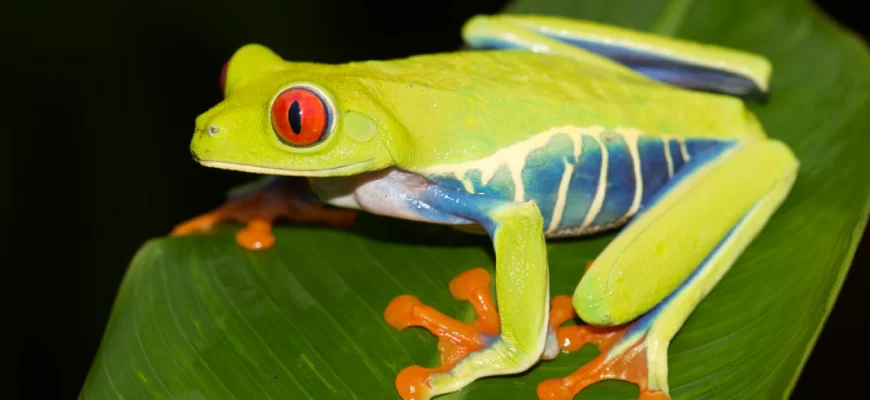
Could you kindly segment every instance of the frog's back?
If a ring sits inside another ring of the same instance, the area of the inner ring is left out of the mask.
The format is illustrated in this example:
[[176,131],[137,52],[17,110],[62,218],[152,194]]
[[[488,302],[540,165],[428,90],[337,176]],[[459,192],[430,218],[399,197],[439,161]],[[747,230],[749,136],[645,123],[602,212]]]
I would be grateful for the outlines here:
[[754,116],[747,110],[741,100],[730,96],[686,90],[648,80],[629,80],[590,68],[569,58],[520,50],[476,51],[418,56],[400,60],[364,63],[359,73],[367,75],[382,99],[407,131],[409,145],[398,165],[409,170],[419,170],[440,165],[481,160],[504,148],[517,144],[557,127],[624,129],[639,131],[648,136],[666,135],[703,138],[763,137],[764,133]]
[[565,57],[519,51],[466,52],[454,57],[425,56],[408,59],[383,70],[391,77],[380,81],[397,83],[391,90],[406,90],[411,94],[392,105],[410,133],[412,144],[407,158],[398,165],[447,187],[514,201],[535,201],[544,216],[545,231],[549,237],[588,234],[622,225],[653,200],[656,194],[693,159],[713,157],[738,139],[765,136],[755,117],[747,111],[741,100],[729,96],[685,90],[646,80],[630,81],[593,70]]

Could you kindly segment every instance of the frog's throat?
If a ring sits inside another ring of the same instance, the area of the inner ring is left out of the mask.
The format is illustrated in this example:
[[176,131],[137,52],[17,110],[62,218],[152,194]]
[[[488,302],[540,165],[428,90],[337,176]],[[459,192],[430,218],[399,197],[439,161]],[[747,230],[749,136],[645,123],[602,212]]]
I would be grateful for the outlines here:
[[366,170],[367,166],[374,160],[372,158],[362,161],[338,167],[322,169],[302,170],[297,170],[274,168],[265,167],[227,162],[200,160],[195,160],[200,164],[207,167],[270,175],[300,176],[323,177],[345,175],[349,175]]

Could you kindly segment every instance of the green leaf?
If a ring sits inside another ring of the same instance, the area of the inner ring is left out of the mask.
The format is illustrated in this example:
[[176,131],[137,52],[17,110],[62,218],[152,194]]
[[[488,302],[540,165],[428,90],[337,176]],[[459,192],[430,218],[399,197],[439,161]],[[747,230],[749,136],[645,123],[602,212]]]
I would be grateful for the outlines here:
[[[411,364],[435,365],[435,338],[419,328],[395,332],[382,319],[383,310],[392,297],[409,292],[448,315],[469,319],[473,312],[467,304],[453,300],[447,289],[450,278],[477,265],[492,270],[494,260],[488,240],[436,226],[364,215],[350,231],[284,225],[276,230],[277,247],[260,253],[239,249],[232,236],[238,226],[226,226],[210,235],[152,240],[136,255],[122,285],[99,351],[81,393],[80,399],[284,399],[317,398],[399,399],[392,386],[396,372]],[[771,135],[788,143],[803,163],[792,194],[728,274],[693,313],[670,347],[670,383],[674,399],[717,398],[783,398],[790,392],[838,293],[870,213],[870,188],[866,174],[870,167],[870,58],[866,46],[804,1],[657,1],[544,1],[520,0],[507,11],[562,15],[599,21],[752,51],[766,55],[774,62],[773,97],[767,105],[752,105]],[[444,398],[533,399],[537,383],[545,379],[567,375],[597,354],[588,347],[517,376],[487,378]],[[589,239],[550,242],[552,294],[571,294],[585,264],[606,246],[612,234]],[[585,399],[628,399],[637,396],[637,387],[623,382],[609,381],[592,386],[577,397]]]

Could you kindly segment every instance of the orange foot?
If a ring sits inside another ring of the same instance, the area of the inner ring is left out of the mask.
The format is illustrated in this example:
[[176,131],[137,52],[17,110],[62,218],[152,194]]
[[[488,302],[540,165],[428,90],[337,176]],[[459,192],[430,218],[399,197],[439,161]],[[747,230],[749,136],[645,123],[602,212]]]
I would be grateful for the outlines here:
[[400,372],[395,381],[396,389],[404,400],[427,399],[429,388],[428,379],[433,374],[447,371],[470,353],[480,350],[490,345],[500,335],[500,322],[489,287],[491,279],[490,274],[482,268],[475,268],[459,275],[450,282],[450,292],[456,299],[470,301],[478,317],[475,321],[468,323],[453,319],[424,304],[414,296],[404,295],[395,298],[387,307],[384,314],[386,321],[392,326],[400,330],[412,326],[419,326],[428,330],[439,338],[438,347],[440,354],[440,366],[433,368],[426,368],[419,366],[410,366]]
[[311,192],[305,179],[296,177],[274,178],[268,183],[249,192],[231,198],[214,210],[186,221],[176,226],[170,235],[178,236],[207,231],[220,222],[231,220],[248,224],[235,235],[238,244],[248,249],[255,250],[270,248],[275,242],[271,227],[274,220],[283,217],[295,222],[304,223],[324,223],[336,227],[347,227],[355,221],[356,213],[352,210],[328,208],[317,200]]
[[[426,368],[416,365],[405,368],[397,376],[395,383],[398,392],[404,400],[428,399],[430,377],[434,374],[448,371],[469,354],[490,346],[501,333],[499,315],[496,309],[490,289],[491,275],[483,268],[475,268],[459,275],[450,282],[449,287],[451,294],[458,300],[469,301],[475,310],[477,320],[467,323],[451,318],[424,304],[414,296],[404,295],[395,298],[387,307],[384,314],[386,321],[392,326],[400,330],[412,326],[423,327],[439,338],[437,346],[440,354],[440,365],[434,368]],[[553,299],[553,305],[550,315],[550,336],[548,344],[552,341],[553,346],[549,346],[542,358],[548,359],[555,358],[559,350],[555,342],[555,329],[573,316],[570,297]],[[566,299],[568,308],[555,306],[560,300],[564,303]]]
[[[559,345],[565,352],[577,351],[587,343],[595,344],[599,349],[600,353],[598,357],[567,377],[547,380],[538,385],[537,392],[539,400],[569,400],[589,385],[600,381],[614,379],[632,382],[640,388],[639,400],[671,400],[666,392],[649,384],[647,361],[647,343],[645,334],[632,334],[632,324],[615,327],[596,327],[585,325],[569,326],[558,328],[557,335]],[[553,301],[553,307],[551,313],[551,326],[558,326],[576,316],[569,296],[557,296]],[[553,315],[560,315],[559,320],[554,320]]]

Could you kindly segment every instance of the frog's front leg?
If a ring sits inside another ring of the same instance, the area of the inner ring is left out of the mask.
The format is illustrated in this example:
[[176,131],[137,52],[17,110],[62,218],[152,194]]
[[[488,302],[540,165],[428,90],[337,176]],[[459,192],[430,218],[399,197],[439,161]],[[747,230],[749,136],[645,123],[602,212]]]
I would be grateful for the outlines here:
[[[410,367],[402,371],[396,379],[397,389],[404,399],[427,399],[440,394],[456,391],[480,377],[522,372],[541,359],[548,336],[548,273],[542,214],[534,202],[518,203],[443,187],[410,173],[393,170],[383,173],[372,174],[363,181],[347,182],[348,178],[331,178],[315,181],[315,191],[331,204],[367,210],[374,213],[407,219],[446,224],[479,224],[491,235],[496,257],[496,286],[499,311],[497,315],[488,291],[489,275],[479,268],[462,274],[451,283],[450,288],[456,298],[472,301],[480,317],[477,324],[467,324],[450,319],[410,296],[399,296],[386,308],[385,317],[390,324],[400,329],[413,325],[426,327],[441,338],[442,367],[433,369]],[[353,188],[343,192],[340,187]]]
[[172,237],[207,231],[217,224],[226,221],[235,221],[248,224],[236,234],[236,240],[239,245],[252,250],[260,250],[272,246],[275,240],[270,229],[273,221],[279,218],[285,218],[293,222],[308,223],[325,223],[335,227],[349,226],[355,219],[355,213],[351,210],[328,208],[316,197],[309,187],[308,179],[304,177],[284,176],[267,176],[255,182],[232,190],[225,203],[210,211],[177,225],[171,233]]
[[739,142],[693,157],[631,223],[608,246],[589,268],[574,293],[573,304],[580,318],[591,325],[559,328],[558,337],[563,350],[577,350],[585,343],[595,343],[601,350],[600,356],[570,376],[543,382],[537,389],[540,399],[570,399],[587,386],[603,379],[619,379],[633,382],[641,388],[641,400],[669,399],[667,354],[669,343],[699,302],[709,293],[762,228],[789,193],[797,173],[798,161],[784,144],[773,139],[748,142]]

